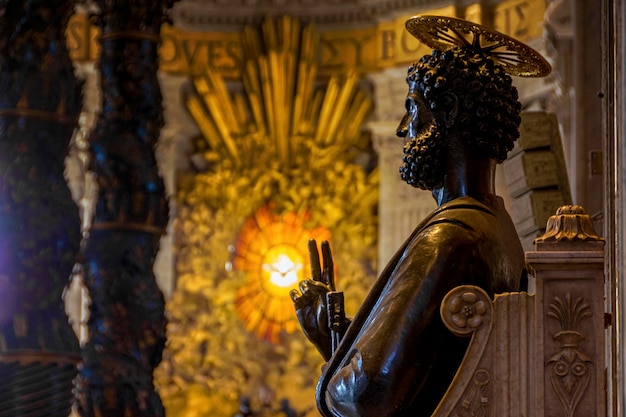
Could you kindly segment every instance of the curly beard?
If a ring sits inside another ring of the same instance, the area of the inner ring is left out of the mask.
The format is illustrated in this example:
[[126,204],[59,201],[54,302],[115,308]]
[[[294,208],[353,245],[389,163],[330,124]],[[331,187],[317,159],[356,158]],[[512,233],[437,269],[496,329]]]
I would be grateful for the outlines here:
[[442,132],[437,122],[433,121],[430,125],[425,128],[415,137],[405,144],[404,149],[403,164],[400,168],[400,172],[401,178],[411,186],[425,190],[432,190],[442,184],[445,173],[445,167],[443,163],[447,149],[445,142],[442,138]]

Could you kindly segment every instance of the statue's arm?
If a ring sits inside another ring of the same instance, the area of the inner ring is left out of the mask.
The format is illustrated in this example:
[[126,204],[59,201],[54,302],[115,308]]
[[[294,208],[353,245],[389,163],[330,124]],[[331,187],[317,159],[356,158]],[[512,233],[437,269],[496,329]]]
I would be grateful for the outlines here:
[[[438,362],[450,360],[446,353],[451,347],[445,346],[453,337],[440,321],[439,308],[441,301],[447,292],[467,279],[467,267],[473,263],[470,236],[455,225],[441,223],[417,235],[394,270],[387,286],[371,312],[339,368],[331,378],[326,391],[326,402],[334,414],[342,416],[377,416],[398,413],[411,402],[424,386],[428,385],[432,369],[438,367]],[[452,371],[456,370],[457,364],[452,366]],[[466,349],[462,342],[461,349]]]

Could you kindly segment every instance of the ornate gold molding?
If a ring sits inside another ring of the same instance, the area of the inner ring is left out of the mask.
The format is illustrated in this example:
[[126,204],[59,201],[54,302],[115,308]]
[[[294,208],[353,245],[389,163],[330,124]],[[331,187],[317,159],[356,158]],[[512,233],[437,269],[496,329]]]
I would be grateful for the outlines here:
[[592,218],[585,211],[583,207],[576,205],[568,205],[560,207],[557,211],[556,214],[550,217],[547,222],[546,233],[534,240],[537,248],[545,248],[557,245],[563,250],[570,249],[583,245],[592,248],[596,247],[601,250],[604,246],[604,239],[598,235],[595,231]]
[[35,119],[42,121],[57,123],[62,125],[71,126],[76,126],[77,122],[75,116],[70,115],[66,115],[60,112],[51,112],[37,109],[19,108],[7,108],[3,109],[0,109],[0,117],[19,117]]
[[80,362],[81,358],[79,355],[60,355],[55,352],[51,352],[31,350],[25,350],[21,351],[15,351],[8,353],[4,353],[0,354],[0,362],[5,363],[17,363],[24,366],[28,366],[33,364],[46,365],[54,364],[67,365],[76,365]]
[[[462,18],[482,24],[521,41],[540,37],[542,33],[541,24],[546,3],[539,0],[512,0],[489,6],[476,3],[463,8],[452,5],[430,10],[421,10],[385,21],[371,27],[340,30],[327,30],[322,32],[318,60],[321,76],[352,68],[358,73],[365,73],[409,63],[430,52],[430,48],[421,44],[405,30],[405,21],[415,13],[431,14]],[[240,32],[214,32],[186,31],[174,26],[164,26],[161,33],[160,60],[160,71],[172,73],[197,75],[209,68],[228,78],[239,78],[243,54]],[[78,13],[71,19],[68,29],[68,48],[73,59],[78,61],[95,60],[99,53],[97,28],[89,23],[87,15]]]

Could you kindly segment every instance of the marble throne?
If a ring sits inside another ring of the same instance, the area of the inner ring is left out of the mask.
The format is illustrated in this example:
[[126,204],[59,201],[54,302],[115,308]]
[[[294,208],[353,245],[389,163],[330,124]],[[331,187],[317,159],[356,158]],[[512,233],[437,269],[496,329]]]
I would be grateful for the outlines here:
[[481,416],[505,417],[582,416],[604,416],[606,412],[605,369],[604,240],[595,233],[591,219],[580,206],[563,206],[548,220],[545,234],[535,240],[535,250],[526,252],[526,263],[536,288],[534,293],[527,292],[499,294],[492,301],[482,289],[472,286],[460,286],[449,292],[441,306],[441,315],[448,328],[455,334],[472,338],[464,360],[454,380],[432,417],[458,417]]

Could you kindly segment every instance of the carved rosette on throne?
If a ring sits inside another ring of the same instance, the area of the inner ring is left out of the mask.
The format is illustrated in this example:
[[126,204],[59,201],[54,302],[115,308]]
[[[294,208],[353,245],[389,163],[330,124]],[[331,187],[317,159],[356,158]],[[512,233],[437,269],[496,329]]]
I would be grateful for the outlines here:
[[531,416],[604,416],[606,408],[605,390],[604,291],[604,240],[595,233],[591,217],[579,206],[563,206],[548,220],[546,233],[535,240],[536,250],[525,253],[527,265],[536,282],[536,294],[510,293],[496,295],[492,301],[482,289],[472,286],[460,286],[451,291],[445,298],[441,307],[441,315],[448,328],[457,335],[472,337],[467,353],[452,384],[432,417],[461,417],[479,415],[498,417]]

